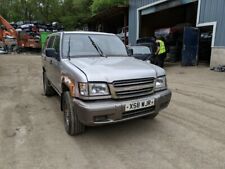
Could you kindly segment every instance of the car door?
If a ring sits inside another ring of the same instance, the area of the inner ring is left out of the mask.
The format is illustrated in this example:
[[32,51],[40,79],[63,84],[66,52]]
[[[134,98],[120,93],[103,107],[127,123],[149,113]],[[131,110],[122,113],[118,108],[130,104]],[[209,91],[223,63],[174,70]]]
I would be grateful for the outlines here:
[[[54,79],[53,81],[53,70],[52,66],[53,60],[53,56],[47,56],[45,52],[44,50],[44,52],[43,59],[45,63],[44,66],[45,66],[46,74],[51,83],[53,83]],[[47,48],[53,48],[53,47],[55,36],[50,36],[47,41],[46,49]]]
[[60,54],[60,35],[56,35],[54,40],[53,47],[55,49],[56,53],[55,57],[52,58],[52,70],[53,82],[55,86],[54,86],[58,92],[60,92],[61,86],[61,79],[60,64],[60,59],[61,61]]

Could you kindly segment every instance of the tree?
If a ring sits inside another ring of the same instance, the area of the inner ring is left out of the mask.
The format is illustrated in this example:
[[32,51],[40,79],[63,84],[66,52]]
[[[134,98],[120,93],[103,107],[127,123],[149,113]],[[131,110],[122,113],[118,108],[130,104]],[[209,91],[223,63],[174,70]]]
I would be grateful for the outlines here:
[[0,0],[0,14],[10,22],[15,21],[15,22],[20,21],[38,21],[48,23],[55,21],[59,22],[68,30],[73,30],[80,27],[85,24],[92,15],[106,8],[117,5],[123,5],[128,3],[128,0]]
[[64,24],[65,28],[70,30],[73,29],[81,27],[87,20],[91,15],[90,9],[91,1],[92,0],[65,0],[62,6],[62,15],[60,18],[60,22],[62,22]]
[[114,6],[122,5],[126,5],[128,4],[128,0],[94,0],[91,6],[91,7],[92,14],[95,14],[107,8]]

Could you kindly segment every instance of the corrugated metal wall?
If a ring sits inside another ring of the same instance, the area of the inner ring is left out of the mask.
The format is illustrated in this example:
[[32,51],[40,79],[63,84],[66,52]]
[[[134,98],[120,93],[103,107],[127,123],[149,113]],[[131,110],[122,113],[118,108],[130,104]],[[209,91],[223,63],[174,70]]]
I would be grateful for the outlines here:
[[138,8],[154,2],[158,1],[160,0],[130,0],[129,5],[129,43],[134,44],[135,44],[136,40],[137,18],[137,10]]
[[215,46],[225,46],[225,0],[201,0],[200,15],[199,21],[200,23],[213,22],[217,21],[217,26],[215,40]]
[[[225,46],[225,0],[201,0],[200,15],[199,22],[201,23],[212,22],[217,21],[217,27],[215,41],[215,46]],[[136,40],[137,18],[137,8],[141,7],[148,4],[153,3],[161,0],[130,0],[129,19],[129,41],[131,44],[135,44]]]

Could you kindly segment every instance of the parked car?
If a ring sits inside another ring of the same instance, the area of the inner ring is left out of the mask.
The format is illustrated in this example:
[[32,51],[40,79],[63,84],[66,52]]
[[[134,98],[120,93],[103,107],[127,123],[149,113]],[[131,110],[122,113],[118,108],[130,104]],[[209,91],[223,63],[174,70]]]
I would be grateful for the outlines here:
[[156,41],[157,40],[153,37],[143,37],[145,38],[141,38],[136,41],[137,46],[138,45],[150,47],[149,48],[152,53],[155,53],[157,48]]
[[159,111],[167,107],[171,98],[171,92],[167,87],[165,71],[158,67],[128,56],[125,46],[117,36],[113,34],[90,32],[60,32],[49,35],[47,41],[45,48],[42,54],[43,83],[44,95],[51,96],[57,93],[61,98],[61,109],[64,113],[64,121],[66,132],[70,135],[75,135],[83,133],[86,126],[94,126],[120,122],[137,118],[144,117],[153,119],[158,115]]
[[154,55],[150,50],[148,47],[144,46],[128,46],[128,48],[132,50],[132,56],[137,59],[144,61],[146,61],[150,63],[153,63],[154,61]]

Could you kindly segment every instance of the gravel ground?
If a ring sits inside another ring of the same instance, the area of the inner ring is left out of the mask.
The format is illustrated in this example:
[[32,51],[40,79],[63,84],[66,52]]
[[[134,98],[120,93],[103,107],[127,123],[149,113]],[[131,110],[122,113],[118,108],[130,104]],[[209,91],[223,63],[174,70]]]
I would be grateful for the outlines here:
[[43,94],[42,90],[41,61],[40,56],[36,55],[23,54],[21,55],[0,55],[0,165],[0,169],[101,169],[208,169],[225,169],[225,74],[212,72],[209,68],[204,66],[194,67],[182,67],[175,65],[171,65],[167,67],[168,81],[169,86],[172,90],[173,94],[172,100],[170,106],[165,110],[154,120],[149,120],[139,119],[119,124],[100,127],[89,128],[85,134],[77,137],[70,137],[64,132],[63,115],[60,110],[59,97],[46,98]]

